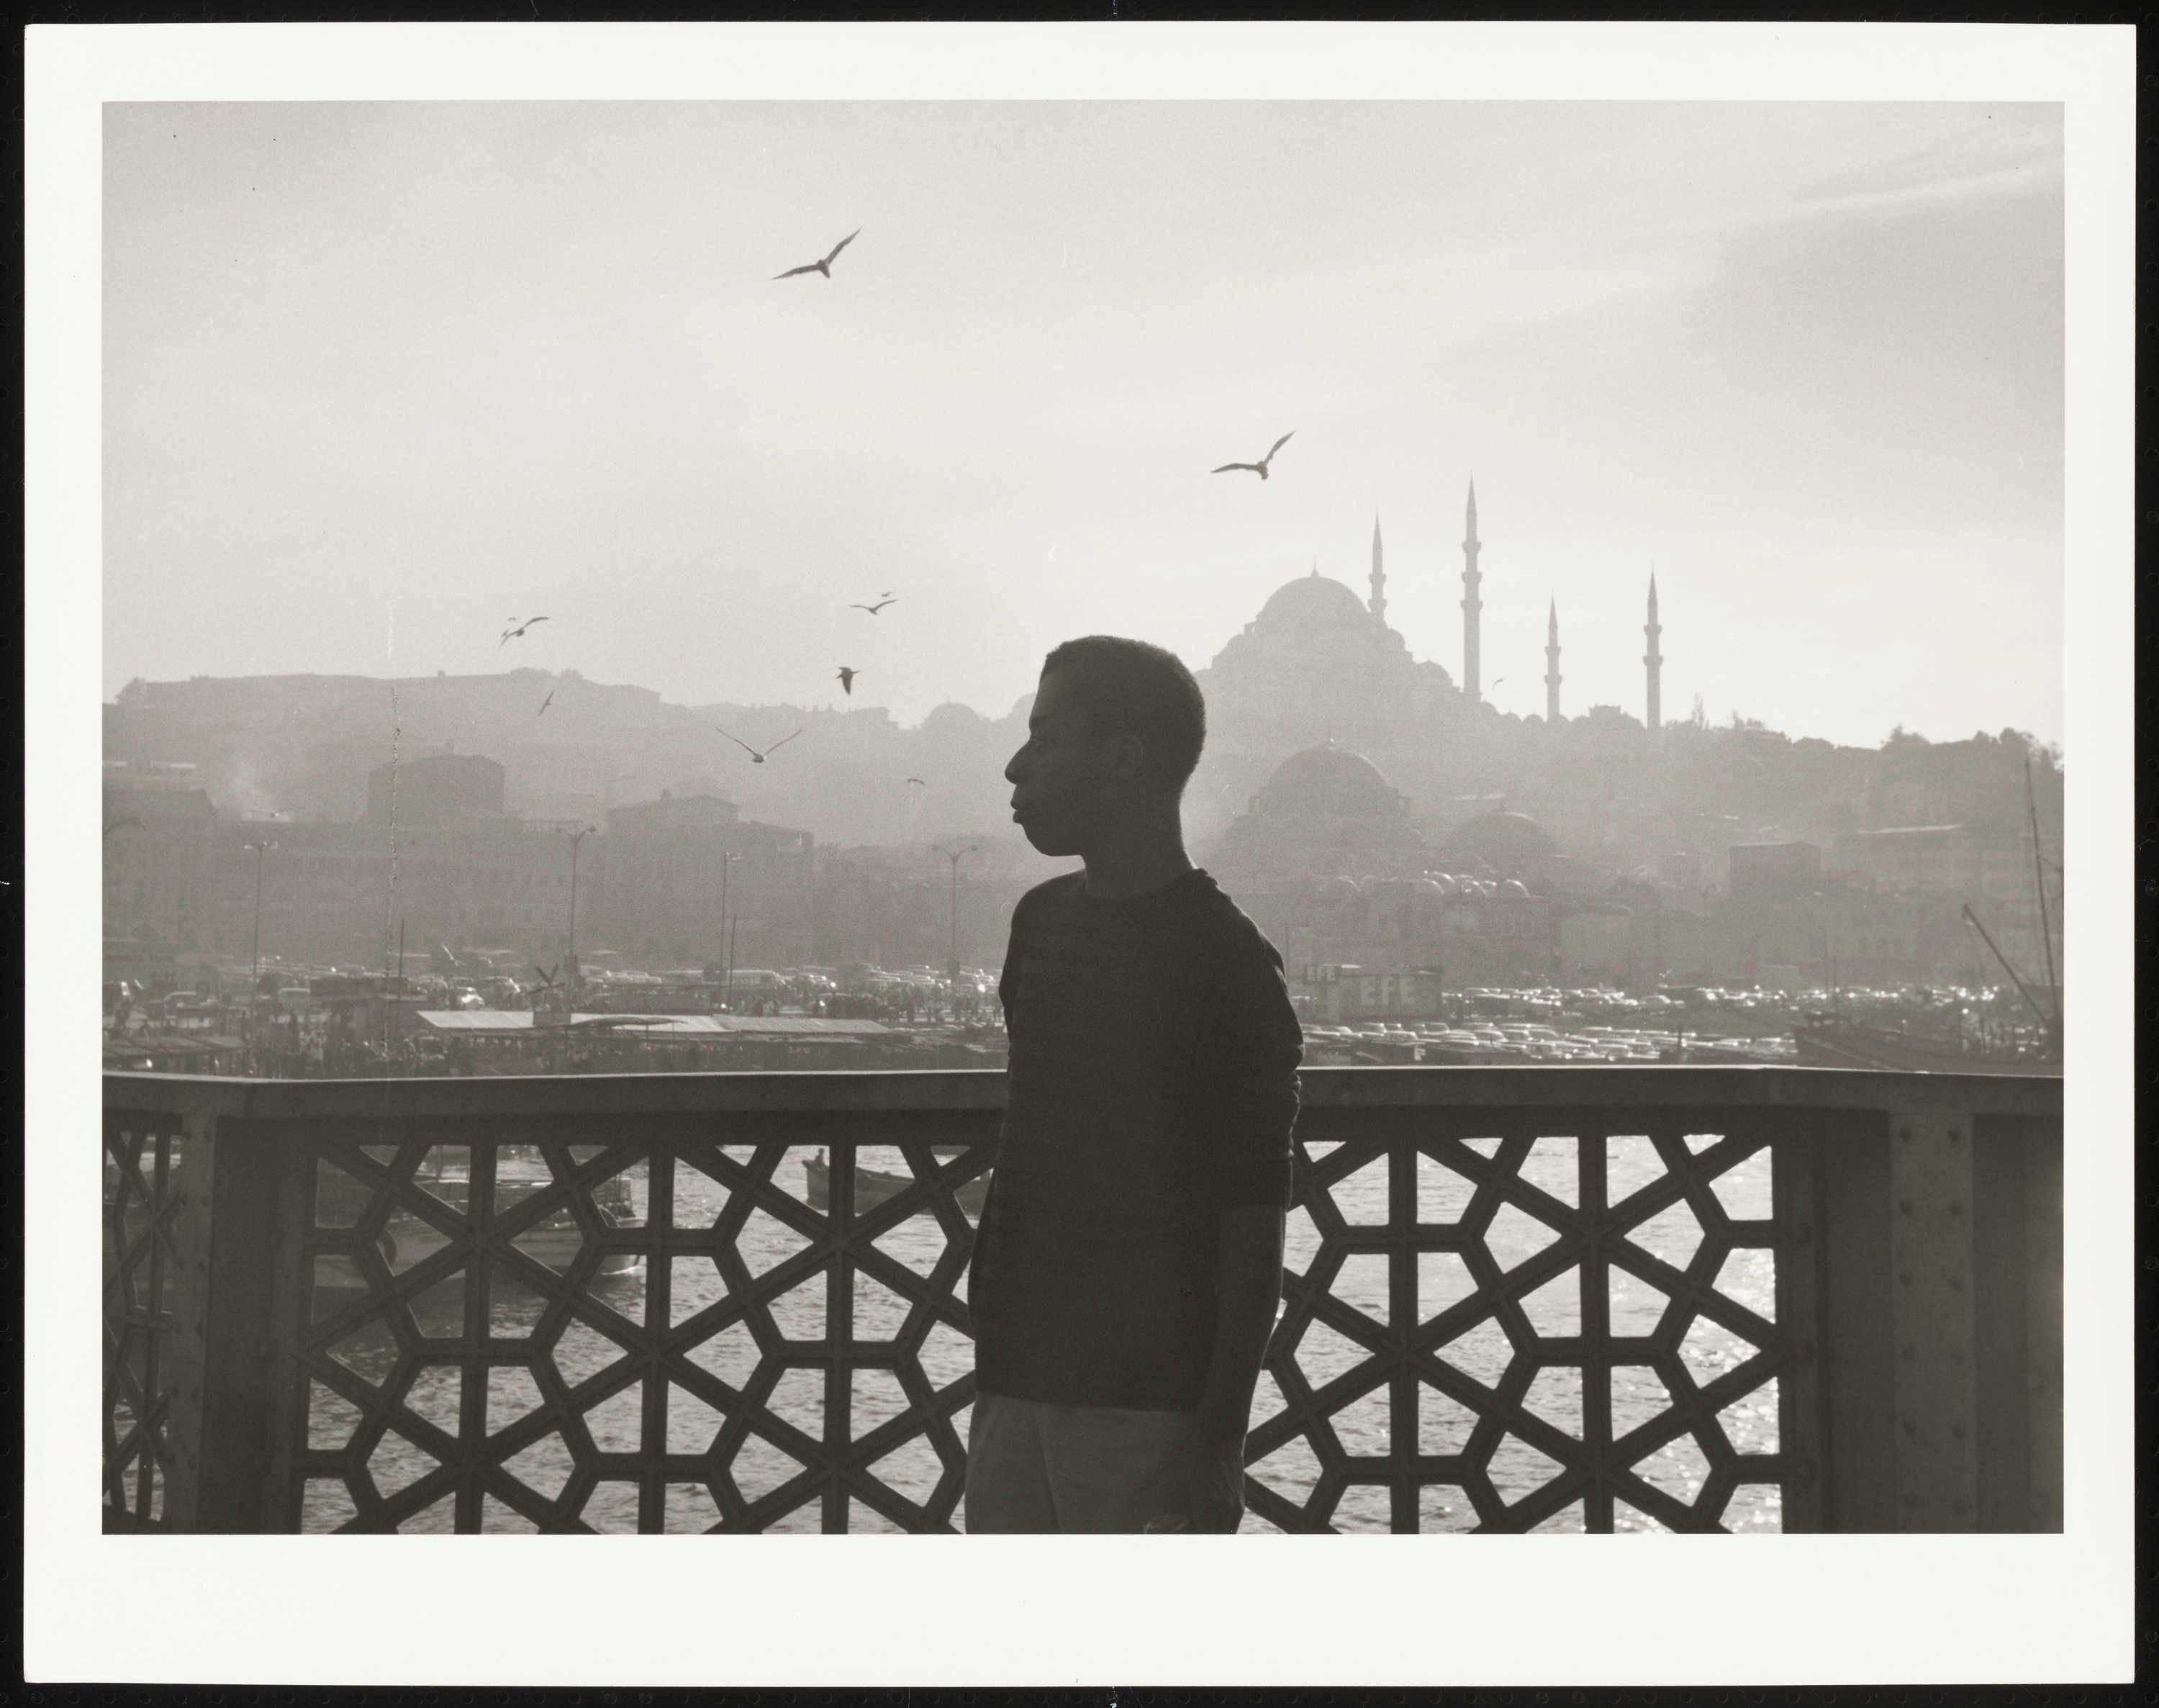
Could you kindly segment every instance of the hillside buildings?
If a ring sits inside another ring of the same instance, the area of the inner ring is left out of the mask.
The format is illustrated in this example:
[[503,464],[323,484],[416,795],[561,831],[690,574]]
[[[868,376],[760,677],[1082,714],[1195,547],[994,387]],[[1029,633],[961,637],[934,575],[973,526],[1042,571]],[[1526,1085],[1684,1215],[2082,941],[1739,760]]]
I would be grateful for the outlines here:
[[[1565,715],[1557,602],[1547,600],[1542,716],[1503,714],[1483,698],[1488,671],[1535,658],[1535,637],[1486,634],[1484,582],[1505,564],[1483,531],[1472,486],[1461,540],[1459,672],[1417,654],[1391,621],[1387,540],[1374,518],[1364,596],[1312,567],[1284,582],[1195,673],[1208,698],[1209,741],[1185,797],[1188,843],[1297,965],[1355,965],[1385,976],[1433,969],[1446,982],[1753,981],[1769,967],[1815,981],[2000,976],[1960,914],[1969,901],[2011,958],[2036,971],[2046,954],[2022,794],[2029,744],[2014,732],[1933,744],[1900,733],[1873,750],[1663,716],[1660,588],[1649,577],[1639,715],[1608,705]],[[380,965],[402,924],[409,947],[501,945],[550,962],[568,946],[574,858],[577,944],[656,963],[807,964],[996,965],[1012,900],[1048,871],[1007,825],[1002,768],[1023,738],[1030,696],[997,717],[947,704],[909,730],[878,707],[675,706],[646,691],[527,670],[483,677],[400,680],[394,727],[381,681],[308,677],[132,684],[106,712],[107,936],[236,953],[250,941],[259,893],[263,939],[282,953]],[[712,728],[716,722],[759,740],[803,728],[782,762],[752,769]],[[2037,753],[2041,816],[2058,823],[2061,773]],[[978,850],[952,873],[930,845],[956,835]]]

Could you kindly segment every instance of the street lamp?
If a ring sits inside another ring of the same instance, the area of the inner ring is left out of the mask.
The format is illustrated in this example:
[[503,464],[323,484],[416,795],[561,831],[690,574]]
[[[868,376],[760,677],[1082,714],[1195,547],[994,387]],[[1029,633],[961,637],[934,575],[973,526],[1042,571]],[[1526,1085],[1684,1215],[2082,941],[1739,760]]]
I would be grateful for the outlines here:
[[252,939],[252,969],[250,998],[251,1003],[259,992],[260,952],[260,933],[264,865],[264,856],[278,845],[265,839],[247,841],[243,846],[257,854],[257,866],[255,894]]
[[588,825],[582,829],[573,832],[566,831],[560,826],[555,827],[555,834],[567,836],[572,848],[572,864],[566,956],[567,983],[573,1002],[578,973],[574,949],[575,918],[577,877],[577,874],[579,848],[582,840],[597,830],[597,826]]
[[724,1005],[730,999],[733,957],[727,904],[728,880],[732,864],[742,856],[738,851],[725,851],[722,857],[721,916],[722,953],[723,970],[722,1001]]
[[951,866],[950,942],[948,976],[955,987],[953,998],[957,999],[956,987],[959,970],[956,948],[956,884],[958,863],[965,856],[979,851],[974,844],[955,849],[939,843],[935,851],[946,857]]

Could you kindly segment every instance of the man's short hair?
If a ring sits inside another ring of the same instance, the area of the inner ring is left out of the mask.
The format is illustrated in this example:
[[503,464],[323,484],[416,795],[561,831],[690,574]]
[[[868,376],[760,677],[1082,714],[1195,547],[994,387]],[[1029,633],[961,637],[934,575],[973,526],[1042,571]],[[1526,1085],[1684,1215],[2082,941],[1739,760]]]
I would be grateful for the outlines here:
[[1181,794],[1198,763],[1206,738],[1204,697],[1193,674],[1172,651],[1138,639],[1098,634],[1069,640],[1054,648],[1045,658],[1042,673],[1063,672],[1093,732],[1109,736],[1136,735],[1142,741],[1146,774],[1173,794]]

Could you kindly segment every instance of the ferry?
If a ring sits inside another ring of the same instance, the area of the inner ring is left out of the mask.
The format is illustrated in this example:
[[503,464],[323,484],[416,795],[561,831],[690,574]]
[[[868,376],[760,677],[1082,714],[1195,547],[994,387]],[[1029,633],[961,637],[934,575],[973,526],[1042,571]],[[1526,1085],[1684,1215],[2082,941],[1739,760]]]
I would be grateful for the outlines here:
[[[883,1203],[917,1183],[912,1177],[857,1166],[855,1172],[855,1210],[858,1214]],[[804,1162],[807,1200],[811,1209],[823,1212],[830,1208],[831,1167],[822,1150]],[[955,1198],[964,1214],[979,1218],[984,1206],[989,1182],[987,1176],[979,1176],[957,1187]],[[934,1146],[940,1153],[948,1149],[956,1152],[960,1147]]]
[[[427,1260],[451,1243],[453,1236],[427,1219],[399,1208],[394,1211],[376,1242],[385,1260],[396,1271]],[[514,1237],[515,1247],[559,1274],[567,1272],[581,1251],[585,1237],[567,1204]],[[494,1199],[497,1215],[551,1184],[553,1176],[543,1162],[505,1156],[498,1158]],[[316,1214],[318,1225],[350,1225],[365,1209],[371,1190],[342,1173],[321,1176]],[[617,1173],[592,1188],[592,1199],[603,1224],[614,1231],[643,1228],[625,1177]],[[461,1214],[467,1209],[470,1184],[469,1165],[463,1161],[417,1172],[413,1183]],[[642,1255],[617,1250],[603,1254],[597,1273],[602,1276],[624,1276],[642,1269]],[[332,1276],[318,1273],[318,1286],[354,1289],[365,1285],[355,1267]]]

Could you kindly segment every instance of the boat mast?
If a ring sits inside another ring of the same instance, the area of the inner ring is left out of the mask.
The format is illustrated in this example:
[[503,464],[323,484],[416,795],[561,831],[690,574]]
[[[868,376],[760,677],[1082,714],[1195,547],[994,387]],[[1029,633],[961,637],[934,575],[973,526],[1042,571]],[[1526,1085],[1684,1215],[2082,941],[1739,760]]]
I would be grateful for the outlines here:
[[1962,914],[1979,932],[1983,940],[2014,983],[2043,1025],[2052,1030],[2053,1024],[2023,981],[1998,947],[1967,903],[1961,908]]
[[2050,992],[2053,1000],[2054,1017],[2052,1025],[2058,1028],[2061,1017],[2060,991],[2056,975],[2052,941],[2052,929],[2046,902],[2044,870],[2041,855],[2036,799],[2032,778],[2030,757],[2027,750],[2025,759],[2027,807],[2032,840],[2035,893],[2043,943],[2044,948]]

